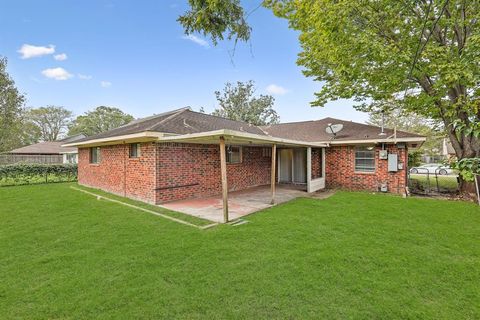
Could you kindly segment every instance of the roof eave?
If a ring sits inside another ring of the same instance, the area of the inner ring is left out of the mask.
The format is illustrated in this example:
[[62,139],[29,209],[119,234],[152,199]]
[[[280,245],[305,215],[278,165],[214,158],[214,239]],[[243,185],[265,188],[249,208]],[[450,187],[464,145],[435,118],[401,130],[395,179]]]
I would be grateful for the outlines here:
[[402,138],[397,137],[397,138],[372,139],[360,139],[344,140],[340,140],[320,141],[324,143],[328,143],[331,145],[335,145],[358,144],[366,144],[371,143],[375,144],[384,143],[396,143],[400,142],[409,143],[422,143],[422,144],[426,141],[426,137],[400,137]]
[[127,142],[156,141],[156,140],[165,134],[160,132],[146,131],[142,132],[136,133],[117,136],[95,139],[87,140],[79,142],[75,142],[64,144],[63,143],[62,147],[85,147],[105,145],[119,144]]

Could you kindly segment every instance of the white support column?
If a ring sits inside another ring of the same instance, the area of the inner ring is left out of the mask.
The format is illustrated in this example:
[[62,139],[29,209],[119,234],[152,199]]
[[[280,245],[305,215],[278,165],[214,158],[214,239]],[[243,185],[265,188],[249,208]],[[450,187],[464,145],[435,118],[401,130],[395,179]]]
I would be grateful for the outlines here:
[[276,173],[276,145],[274,144],[272,145],[271,164],[271,204],[273,205],[275,202],[275,195],[276,181],[275,177]]
[[311,147],[307,147],[307,173],[306,171],[307,179],[307,192],[309,193],[311,192],[311,188],[312,166],[312,151]]
[[222,191],[223,205],[223,209],[224,223],[227,223],[229,221],[228,212],[228,190],[227,177],[226,162],[226,158],[225,141],[224,137],[220,137],[220,150],[221,172]]
[[326,171],[325,172],[326,164],[326,148],[321,148],[322,152],[322,178],[325,179],[326,179],[325,173]]

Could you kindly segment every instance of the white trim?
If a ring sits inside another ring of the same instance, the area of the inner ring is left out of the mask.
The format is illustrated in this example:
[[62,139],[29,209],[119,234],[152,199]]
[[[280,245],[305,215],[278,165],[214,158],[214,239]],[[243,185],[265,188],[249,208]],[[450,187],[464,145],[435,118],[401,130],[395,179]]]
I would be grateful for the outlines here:
[[312,173],[311,175],[312,168],[311,155],[312,149],[311,147],[307,147],[307,186],[307,192],[309,192],[310,194],[311,183],[312,177],[311,179]]
[[[115,142],[119,141],[119,145],[121,141],[136,139],[145,139],[145,138],[149,139],[154,138],[152,139],[157,139],[164,136],[164,133],[148,131],[143,132],[125,135],[111,137],[95,139],[85,141],[77,142],[73,142],[62,145],[62,147],[88,146],[93,146],[96,144],[98,145],[104,143]],[[131,141],[132,143],[138,141]]]
[[353,140],[331,140],[327,142],[322,141],[317,143],[327,143],[333,145],[355,144],[359,144],[374,143],[376,144],[381,143],[388,143],[409,142],[418,142],[418,143],[426,141],[426,137],[406,137],[404,138],[397,138],[395,142],[391,139],[375,139]]

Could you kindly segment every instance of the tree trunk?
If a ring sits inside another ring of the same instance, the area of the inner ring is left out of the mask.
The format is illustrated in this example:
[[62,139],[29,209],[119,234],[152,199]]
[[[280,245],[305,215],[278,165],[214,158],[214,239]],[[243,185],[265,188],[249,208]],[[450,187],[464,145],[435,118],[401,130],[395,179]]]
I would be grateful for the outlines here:
[[461,176],[459,176],[460,181],[459,182],[459,189],[460,193],[474,195],[476,194],[476,190],[474,182],[470,182],[463,180]]
[[[449,130],[449,137],[456,154],[458,161],[467,158],[474,158],[480,156],[480,140],[472,135],[465,136],[463,134],[459,137],[456,135],[454,130]],[[459,180],[459,190],[461,193],[474,194],[476,193],[475,186],[474,182],[465,181],[460,175]]]

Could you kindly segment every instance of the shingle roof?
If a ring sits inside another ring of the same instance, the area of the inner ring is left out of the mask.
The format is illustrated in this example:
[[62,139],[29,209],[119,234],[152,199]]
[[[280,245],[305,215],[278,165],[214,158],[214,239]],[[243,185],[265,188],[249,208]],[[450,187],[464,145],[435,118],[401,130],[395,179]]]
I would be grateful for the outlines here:
[[[394,134],[394,130],[390,129],[385,129],[386,136],[380,136],[381,129],[376,126],[347,121],[331,118],[325,118],[320,120],[286,123],[267,126],[263,126],[262,128],[267,134],[281,138],[311,142],[322,142],[332,140],[332,135],[327,133],[326,129],[329,124],[343,124],[343,129],[336,134],[334,141],[364,140],[385,138]],[[415,134],[397,130],[397,138],[415,137],[421,138],[422,136]]]
[[125,125],[97,135],[92,136],[76,141],[77,142],[92,140],[131,134],[149,131],[177,134],[182,134],[197,133],[223,129],[228,129],[262,135],[266,135],[259,127],[240,121],[236,121],[220,117],[193,111],[188,108],[182,108],[146,118],[135,120]]
[[78,140],[85,137],[82,135],[76,135],[78,136],[68,137],[64,139],[56,141],[50,141],[37,143],[32,145],[26,146],[12,150],[8,153],[15,154],[57,154],[73,152],[77,151],[77,147],[63,147],[61,146],[67,142],[79,141]]
[[[238,131],[265,136],[269,136],[286,139],[309,142],[327,142],[332,140],[332,135],[327,134],[325,130],[328,124],[343,124],[343,128],[335,137],[334,141],[366,140],[381,139],[393,135],[393,129],[385,129],[386,136],[379,136],[380,128],[376,126],[329,118],[313,121],[309,121],[286,123],[260,127],[240,121],[236,121],[216,116],[193,111],[189,108],[183,108],[141,119],[135,120],[125,125],[103,133],[75,141],[79,142],[121,136],[149,131],[176,134],[192,134],[224,129]],[[397,130],[397,138],[422,138],[422,136]]]

